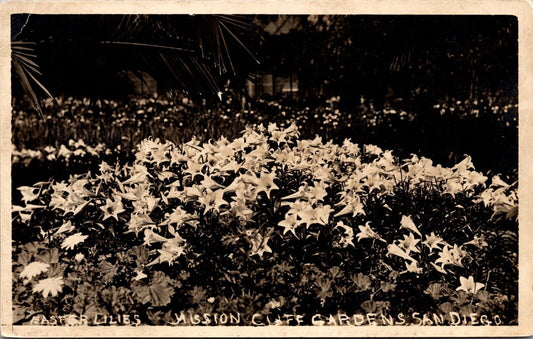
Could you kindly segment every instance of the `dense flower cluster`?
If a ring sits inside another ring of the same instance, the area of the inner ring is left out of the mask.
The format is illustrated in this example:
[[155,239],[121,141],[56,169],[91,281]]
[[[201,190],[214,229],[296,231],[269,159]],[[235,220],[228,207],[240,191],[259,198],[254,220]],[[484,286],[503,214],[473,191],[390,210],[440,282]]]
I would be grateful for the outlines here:
[[[32,109],[14,101],[12,115],[13,139],[17,150],[24,146],[34,149],[43,148],[56,142],[51,136],[59,137],[59,142],[65,143],[70,139],[76,140],[82,139],[89,144],[104,142],[108,145],[134,146],[146,137],[155,136],[177,142],[184,142],[194,136],[222,137],[221,130],[225,131],[224,136],[235,135],[248,124],[265,123],[276,123],[284,128],[294,123],[311,127],[310,133],[318,133],[332,139],[340,129],[357,129],[360,125],[370,129],[382,126],[390,127],[403,121],[413,122],[419,115],[434,111],[438,114],[463,119],[485,117],[489,117],[506,126],[517,127],[518,107],[511,99],[492,94],[487,93],[479,100],[444,98],[418,112],[401,100],[391,99],[382,107],[376,107],[371,100],[361,97],[361,104],[346,108],[339,108],[340,97],[333,97],[323,102],[312,105],[303,106],[271,100],[258,99],[251,105],[242,106],[238,100],[230,96],[216,105],[201,103],[194,103],[187,97],[169,99],[164,97],[134,98],[126,102],[108,99],[92,100],[88,98],[59,97],[54,100],[45,101],[43,107],[44,117],[33,114],[26,114]],[[191,116],[195,116],[195,124],[190,124]],[[219,128],[214,130],[209,121]],[[33,133],[27,133],[30,129]]]
[[471,117],[478,118],[484,115],[491,115],[501,123],[507,126],[517,126],[518,120],[518,103],[510,103],[498,96],[485,94],[478,99],[469,100],[471,99],[462,100],[453,98],[442,99],[434,105],[434,109],[438,110],[439,114],[449,116]]
[[[509,304],[514,285],[501,280],[488,281],[490,276],[505,276],[504,269],[517,259],[516,252],[500,256],[499,267],[490,260],[496,237],[506,237],[512,252],[516,241],[515,233],[518,204],[516,184],[507,184],[496,175],[490,180],[482,173],[475,171],[470,156],[451,168],[436,165],[429,159],[415,155],[402,161],[374,145],[358,145],[346,140],[340,145],[320,139],[300,139],[296,125],[283,128],[271,124],[245,128],[241,137],[231,141],[224,138],[203,143],[194,139],[181,145],[146,138],[138,146],[135,163],[123,165],[101,162],[98,173],[75,174],[67,181],[39,183],[18,188],[23,203],[13,206],[15,227],[38,229],[33,242],[23,241],[16,246],[15,278],[21,283],[15,287],[15,303],[29,307],[48,307],[45,302],[35,302],[37,293],[47,298],[70,293],[68,310],[81,314],[89,309],[105,313],[106,300],[90,299],[95,295],[112,293],[114,308],[137,303],[145,307],[141,317],[149,321],[188,309],[196,312],[227,311],[275,313],[289,310],[307,312],[327,309],[333,312],[360,310],[388,313],[392,307],[405,313],[416,293],[432,296],[427,308],[462,312],[511,312],[506,319],[511,323],[515,316]],[[501,225],[510,230],[501,235]],[[415,276],[419,283],[410,286]],[[516,279],[513,273],[505,279]]]
[[81,159],[87,157],[99,158],[103,155],[109,155],[113,153],[113,150],[107,148],[105,144],[99,143],[95,146],[86,145],[84,141],[80,139],[77,141],[70,139],[67,144],[62,144],[57,148],[53,146],[47,146],[42,149],[35,150],[27,149],[16,150],[13,146],[12,155],[12,164],[15,165],[21,163],[26,165],[30,162],[35,159],[45,162],[45,161],[50,162],[58,161],[67,163],[72,161],[72,159]]

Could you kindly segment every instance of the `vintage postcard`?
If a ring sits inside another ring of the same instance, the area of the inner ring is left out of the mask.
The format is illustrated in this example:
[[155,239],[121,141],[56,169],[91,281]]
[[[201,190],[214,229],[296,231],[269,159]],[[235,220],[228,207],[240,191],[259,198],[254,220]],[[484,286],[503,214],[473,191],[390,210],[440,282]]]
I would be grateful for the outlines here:
[[0,113],[1,335],[8,337],[50,337],[347,336],[351,337],[422,336],[532,336],[533,302],[532,196],[533,4],[527,0],[441,1],[219,1],[94,1],[4,1],[0,3]]

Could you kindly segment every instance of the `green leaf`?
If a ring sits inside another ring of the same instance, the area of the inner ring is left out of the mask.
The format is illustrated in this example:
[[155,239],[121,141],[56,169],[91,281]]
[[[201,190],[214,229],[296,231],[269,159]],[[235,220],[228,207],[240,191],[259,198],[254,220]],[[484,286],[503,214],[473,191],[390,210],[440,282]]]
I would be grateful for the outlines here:
[[168,276],[161,272],[157,271],[154,274],[149,285],[145,284],[144,282],[140,281],[135,282],[132,289],[137,298],[138,301],[144,304],[150,303],[154,306],[164,306],[171,302],[171,298],[175,292],[171,285],[171,281]]
[[17,255],[17,263],[23,266],[26,266],[31,262],[32,256],[30,253],[24,250],[22,252]]
[[42,243],[38,242],[30,242],[23,245],[24,250],[31,254],[33,254],[37,253],[40,249],[44,249],[45,247]]
[[441,295],[443,291],[443,287],[441,283],[431,283],[425,291],[424,289],[424,293],[430,295],[434,300],[438,300],[443,295]]
[[361,303],[361,307],[365,312],[370,313],[375,313],[377,309],[377,305],[375,301],[371,300],[368,300]]
[[390,291],[394,291],[396,287],[396,284],[392,284],[388,282],[382,281],[380,285],[381,290],[385,293],[389,292]]
[[356,274],[352,275],[352,280],[357,288],[357,291],[364,291],[368,290],[371,286],[371,281],[369,277],[361,273]]
[[468,318],[472,313],[476,313],[476,310],[473,305],[468,304],[463,306],[462,306],[459,311],[460,315],[462,316],[466,316],[468,320]]
[[52,248],[47,250],[36,256],[37,257],[35,258],[44,263],[50,264],[57,264],[59,261],[59,252],[57,248]]
[[102,290],[100,294],[103,301],[107,304],[112,307],[116,305],[118,300],[120,297],[120,295],[117,290],[116,286],[110,286],[112,287]]
[[490,294],[488,291],[484,290],[481,290],[477,292],[476,296],[478,299],[480,301],[484,303],[489,302],[490,300]]
[[141,246],[136,246],[132,248],[128,251],[128,254],[135,257],[135,261],[138,267],[144,265],[149,262],[148,261],[148,251],[144,245],[139,245]]
[[79,293],[77,294],[76,294],[73,300],[73,310],[79,314],[83,314],[86,312],[84,312],[86,308],[86,297],[83,293]]
[[64,264],[50,264],[50,267],[48,271],[48,277],[52,278],[53,277],[61,276],[62,277],[64,272],[66,268],[66,265]]
[[99,269],[103,282],[108,283],[112,281],[117,272],[117,266],[112,264],[105,260],[100,263],[99,268]]
[[176,320],[172,318],[172,310],[168,310],[168,311],[164,313],[163,311],[157,310],[159,311],[155,311],[147,310],[146,315],[150,324],[155,325],[164,325]]

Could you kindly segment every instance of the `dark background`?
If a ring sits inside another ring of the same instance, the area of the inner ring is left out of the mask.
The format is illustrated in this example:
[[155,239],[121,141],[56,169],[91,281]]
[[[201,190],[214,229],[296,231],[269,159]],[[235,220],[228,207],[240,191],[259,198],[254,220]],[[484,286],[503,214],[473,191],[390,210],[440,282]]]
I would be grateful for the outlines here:
[[[347,136],[360,143],[372,143],[395,150],[401,156],[412,152],[424,155],[446,165],[451,165],[465,154],[472,155],[478,168],[489,172],[516,173],[518,155],[517,118],[518,78],[518,24],[515,16],[371,16],[361,15],[339,16],[289,16],[267,15],[249,16],[161,15],[153,16],[109,15],[20,15],[12,15],[12,40],[30,42],[42,75],[37,77],[54,97],[110,98],[127,102],[137,92],[131,74],[144,81],[149,78],[157,88],[146,94],[180,98],[184,95],[216,109],[226,110],[218,92],[233,94],[239,101],[243,95],[256,114],[266,114],[274,121],[278,112],[268,112],[261,103],[267,100],[281,103],[297,110],[307,106],[319,112],[329,98],[339,96],[340,100],[335,106],[344,114],[361,118],[368,110],[379,113],[385,108],[408,111],[414,118],[407,121],[393,119],[378,126],[341,127],[324,137],[340,140]],[[265,75],[295,82],[298,90],[289,93],[264,89]],[[13,73],[13,94],[15,99],[22,99],[26,93]],[[38,97],[46,97],[36,86]],[[443,106],[447,106],[445,115],[440,111]],[[476,116],[469,114],[474,110],[480,111]],[[253,83],[255,91],[246,90]],[[27,115],[36,114],[30,108]],[[305,136],[307,126],[301,126]]]
[[[229,65],[224,75],[244,78],[251,73],[272,70],[281,75],[296,72],[302,88],[297,99],[306,100],[321,96],[340,95],[348,106],[352,97],[363,94],[382,102],[391,89],[395,96],[409,98],[415,90],[427,91],[428,98],[440,98],[444,96],[471,97],[482,95],[483,91],[500,91],[507,96],[517,96],[518,59],[517,18],[510,16],[375,16],[353,15],[349,16],[320,16],[316,22],[306,16],[284,16],[294,21],[283,27],[283,19],[276,16],[241,17],[250,26],[245,29],[233,28],[235,33],[261,64],[256,63],[234,40],[225,38],[234,70]],[[188,52],[172,51],[181,57],[201,54],[198,44],[203,43],[207,68],[218,67],[215,53],[209,54],[210,40],[217,39],[208,35],[211,16],[146,16],[141,23],[131,24],[137,19],[121,15],[30,15],[12,15],[12,33],[20,32],[20,24],[26,17],[27,23],[19,34],[12,36],[18,40],[37,42],[35,49],[46,84],[55,95],[114,97],[127,94],[120,72],[132,69],[149,69],[156,75],[162,89],[179,88],[181,84],[174,78],[174,83],[148,66],[160,66],[154,56],[167,50],[146,47],[108,44],[103,42],[132,42],[177,47],[192,50]],[[282,26],[281,31],[266,32],[265,28],[270,21]],[[194,85],[185,83],[185,91]],[[227,78],[221,77],[218,82],[224,82]],[[167,73],[163,66],[160,73]]]

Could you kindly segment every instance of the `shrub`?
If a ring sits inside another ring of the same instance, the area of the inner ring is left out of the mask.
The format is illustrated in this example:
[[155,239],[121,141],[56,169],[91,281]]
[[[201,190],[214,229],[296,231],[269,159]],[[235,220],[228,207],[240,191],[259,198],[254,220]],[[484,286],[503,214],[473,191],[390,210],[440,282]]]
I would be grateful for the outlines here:
[[283,130],[272,124],[244,130],[242,136],[231,141],[223,138],[202,143],[194,139],[180,145],[147,138],[139,144],[133,164],[100,164],[98,173],[73,174],[69,180],[57,182],[52,180],[18,188],[23,199],[13,206],[14,273],[13,300],[18,323],[26,323],[38,314],[48,319],[69,313],[95,320],[127,315],[145,324],[169,324],[180,314],[210,315],[200,320],[192,315],[189,321],[210,325],[221,323],[221,314],[238,314],[241,324],[251,324],[256,314],[275,323],[294,324],[297,320],[284,318],[285,314],[300,314],[307,325],[315,314],[336,315],[337,319],[361,312],[379,314],[378,324],[403,313],[407,323],[414,321],[414,312],[442,314],[442,321],[450,322],[453,313],[465,316],[475,313],[510,324],[517,322],[517,184],[507,184],[495,175],[489,184],[487,176],[474,170],[470,157],[449,168],[433,164],[430,159],[415,156],[401,160],[373,145],[358,146],[347,139],[340,145],[320,139],[301,140],[295,124]]

